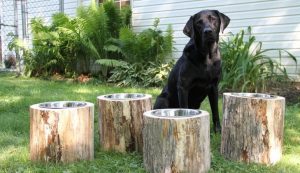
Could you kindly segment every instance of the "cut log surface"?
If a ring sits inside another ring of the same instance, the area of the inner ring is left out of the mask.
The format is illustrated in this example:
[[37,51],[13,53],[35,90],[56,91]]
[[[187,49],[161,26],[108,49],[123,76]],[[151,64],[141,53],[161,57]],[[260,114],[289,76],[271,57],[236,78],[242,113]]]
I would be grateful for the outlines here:
[[[93,103],[83,102],[48,102],[50,103],[37,104],[30,106],[30,159],[33,161],[42,161],[55,163],[66,162],[71,162],[81,160],[92,160],[94,157],[94,107]],[[81,103],[78,105],[73,103]]]
[[246,93],[224,93],[223,100],[223,112],[222,131],[221,152],[226,158],[237,161],[249,162],[268,164],[273,164],[280,160],[282,155],[283,136],[285,107],[285,98],[278,96],[272,96],[264,94]]
[[134,94],[120,93],[118,94],[113,94],[100,96],[98,97],[99,115],[99,123],[100,141],[101,147],[105,150],[112,150],[120,152],[131,152],[133,151],[142,152],[143,142],[142,137],[143,117],[143,113],[147,111],[151,110],[152,106],[151,100],[152,96],[145,94]]
[[144,149],[143,153],[144,165],[147,171],[153,173],[182,173],[180,172],[197,173],[207,172],[210,168],[210,123],[209,115],[207,112],[203,111],[188,116],[180,115],[182,112],[173,114],[165,113],[157,113],[160,111],[168,112],[177,109],[163,109],[159,110],[155,110],[144,113],[144,124],[143,133]]

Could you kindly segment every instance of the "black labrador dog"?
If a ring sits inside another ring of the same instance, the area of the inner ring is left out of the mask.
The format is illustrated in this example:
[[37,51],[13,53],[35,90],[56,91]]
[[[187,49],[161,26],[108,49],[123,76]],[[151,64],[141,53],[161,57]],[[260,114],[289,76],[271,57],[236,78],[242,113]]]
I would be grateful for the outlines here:
[[212,112],[214,131],[219,132],[221,131],[218,108],[218,83],[220,79],[221,67],[221,59],[218,45],[219,37],[219,33],[223,31],[228,25],[230,21],[229,17],[216,10],[204,10],[190,17],[183,30],[183,33],[191,38],[183,50],[183,54],[177,62],[170,73],[167,84],[163,89],[161,93],[157,98],[154,109],[173,108],[184,108],[199,109],[202,101],[208,96]]

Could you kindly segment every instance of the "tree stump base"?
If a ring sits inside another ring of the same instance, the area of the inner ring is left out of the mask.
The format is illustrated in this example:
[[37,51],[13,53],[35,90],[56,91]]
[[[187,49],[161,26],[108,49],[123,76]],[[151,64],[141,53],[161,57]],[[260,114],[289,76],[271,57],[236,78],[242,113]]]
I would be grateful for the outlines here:
[[37,104],[30,106],[30,159],[33,161],[40,161],[56,163],[63,162],[69,162],[81,160],[92,160],[94,156],[94,106],[92,103],[84,102],[63,101],[61,102],[50,102]]
[[142,137],[143,117],[143,113],[147,111],[151,110],[152,106],[151,100],[152,96],[145,94],[133,94],[121,93],[119,94],[112,94],[100,96],[98,97],[99,113],[99,120],[100,142],[101,145],[104,150],[112,150],[120,152],[128,152],[135,151],[142,152],[143,143]]
[[274,164],[281,159],[282,153],[285,106],[285,98],[281,97],[264,94],[250,93],[224,93],[223,102],[223,113],[222,130],[221,153],[223,156],[231,160],[242,161],[248,163],[252,162],[257,163],[270,164]]
[[181,172],[196,173],[208,172],[210,168],[210,120],[208,112],[188,109],[161,109],[157,110],[154,110],[144,113],[143,146],[143,153],[144,165],[147,171],[153,173],[177,173]]

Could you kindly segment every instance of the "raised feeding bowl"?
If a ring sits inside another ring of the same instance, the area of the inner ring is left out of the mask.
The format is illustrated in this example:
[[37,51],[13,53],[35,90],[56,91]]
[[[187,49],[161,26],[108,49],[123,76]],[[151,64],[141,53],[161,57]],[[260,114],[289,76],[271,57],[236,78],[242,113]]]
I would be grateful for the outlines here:
[[39,106],[40,108],[51,109],[58,109],[75,108],[82,107],[87,105],[88,104],[84,102],[68,101],[60,101],[58,102],[52,102],[40,103]]
[[143,143],[143,158],[145,167],[148,172],[187,172],[192,173],[207,172],[210,168],[210,124],[209,113],[201,110],[185,109],[159,109],[157,110],[152,110],[144,113]]
[[151,112],[152,117],[153,116],[162,117],[168,118],[166,117],[173,118],[184,118],[196,116],[201,114],[201,111],[197,110],[189,109],[158,109],[160,110],[155,110]]
[[119,94],[113,94],[105,95],[102,97],[112,100],[128,100],[141,99],[147,96],[149,96],[149,95],[137,93],[121,93]]
[[280,160],[282,156],[283,135],[284,125],[285,103],[285,98],[278,96],[259,93],[223,93],[223,111],[222,130],[221,153],[228,159],[250,163],[250,162],[268,164],[274,164]]
[[30,159],[33,161],[41,161],[57,163],[64,162],[71,162],[81,160],[92,160],[94,156],[94,104],[88,102],[72,101],[58,101],[54,102],[48,102],[37,104],[30,106]]
[[152,96],[147,94],[135,93],[118,93],[112,94],[104,95],[97,97],[99,108],[99,119],[100,141],[101,147],[105,150],[113,150],[121,152],[128,152],[135,151],[142,152],[142,137],[143,117],[143,113],[147,111],[151,110],[152,106],[151,100]]

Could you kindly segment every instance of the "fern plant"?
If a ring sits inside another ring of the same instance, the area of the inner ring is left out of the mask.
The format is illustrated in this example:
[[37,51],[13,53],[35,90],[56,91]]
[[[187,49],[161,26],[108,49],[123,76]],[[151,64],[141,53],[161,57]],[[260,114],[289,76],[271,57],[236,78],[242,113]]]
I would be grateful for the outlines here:
[[281,52],[286,52],[292,60],[296,63],[296,59],[293,55],[286,51],[282,49],[262,49],[262,42],[256,42],[255,37],[251,33],[251,27],[248,27],[247,31],[242,30],[235,35],[231,35],[226,41],[222,40],[220,43],[220,45],[222,56],[222,79],[219,86],[221,90],[228,90],[254,92],[261,92],[266,91],[267,83],[272,80],[288,80],[288,76],[285,67],[278,62],[274,61],[271,57],[269,57],[264,53],[271,51],[278,51],[279,58],[281,58]]
[[42,19],[38,18],[31,20],[31,25],[33,38],[32,43],[33,41],[33,55],[31,60],[26,62],[31,63],[29,66],[33,67],[32,69],[33,75],[39,75],[56,72],[63,72],[64,70],[63,64],[65,63],[63,57],[60,53],[59,48],[60,43],[61,43],[59,39],[59,34],[56,30],[55,27],[47,26],[43,23]]
[[157,61],[163,62],[166,58],[171,56],[173,48],[173,38],[172,36],[173,32],[171,26],[169,26],[164,36],[163,33],[158,27],[159,20],[156,20],[153,28],[147,29],[138,34],[134,32],[131,28],[127,27],[122,27],[119,35],[119,39],[110,39],[105,47],[104,46],[105,50],[120,53],[124,56],[125,61],[132,63],[142,63]]
[[79,7],[77,10],[77,18],[79,18],[80,19],[84,34],[85,34],[90,41],[90,45],[93,44],[97,53],[96,59],[102,58],[106,58],[106,51],[103,50],[106,41],[110,38],[108,28],[108,24],[107,22],[108,18],[103,7],[104,6],[98,6],[94,1],[90,6],[86,7]]
[[131,20],[132,14],[131,7],[128,5],[124,6],[121,8],[121,9],[120,13],[122,26],[124,27],[125,26],[130,27],[131,25]]
[[110,34],[113,38],[118,38],[119,31],[122,23],[121,24],[121,19],[120,12],[118,8],[116,8],[114,1],[109,0],[104,3],[103,2],[103,7],[108,18],[107,22],[108,30]]

